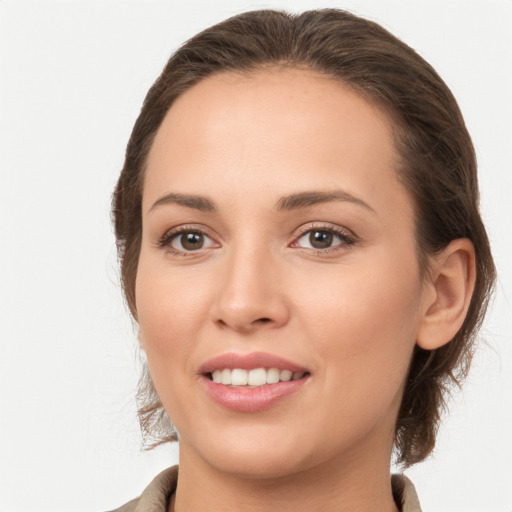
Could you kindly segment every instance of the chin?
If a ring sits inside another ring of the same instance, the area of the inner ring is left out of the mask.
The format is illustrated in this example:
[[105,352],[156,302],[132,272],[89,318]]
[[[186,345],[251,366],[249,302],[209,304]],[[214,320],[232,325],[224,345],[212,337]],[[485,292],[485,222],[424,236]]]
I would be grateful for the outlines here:
[[239,453],[228,455],[225,452],[222,457],[215,457],[211,464],[220,472],[240,478],[255,480],[275,480],[284,478],[290,475],[298,473],[307,469],[308,465],[301,457],[291,458],[288,456],[269,449],[261,449],[257,450],[251,450],[244,453]]
[[323,455],[328,456],[314,449],[315,443],[307,443],[297,427],[291,436],[289,429],[276,428],[250,427],[235,429],[224,428],[221,435],[217,430],[211,438],[204,436],[196,437],[197,443],[180,440],[180,453],[184,460],[192,451],[213,470],[239,478],[258,480],[272,480],[281,479],[291,475],[306,471],[322,462]]

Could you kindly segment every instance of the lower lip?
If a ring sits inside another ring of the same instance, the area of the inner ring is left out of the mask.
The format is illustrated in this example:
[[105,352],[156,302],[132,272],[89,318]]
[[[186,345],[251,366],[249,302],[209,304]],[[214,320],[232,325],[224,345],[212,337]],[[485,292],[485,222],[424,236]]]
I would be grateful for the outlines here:
[[263,386],[251,388],[247,387],[231,387],[216,383],[204,376],[202,380],[209,395],[215,402],[228,409],[240,412],[256,412],[268,409],[301,389],[307,380],[309,380],[308,376],[302,377],[301,379],[273,384],[268,384]]

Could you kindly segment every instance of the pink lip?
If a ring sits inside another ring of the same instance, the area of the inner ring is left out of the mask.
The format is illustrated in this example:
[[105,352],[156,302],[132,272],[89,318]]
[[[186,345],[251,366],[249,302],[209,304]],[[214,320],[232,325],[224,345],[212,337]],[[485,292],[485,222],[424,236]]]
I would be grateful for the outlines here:
[[300,366],[295,363],[272,354],[257,352],[247,354],[227,353],[213,358],[204,363],[198,371],[203,374],[227,368],[232,369],[238,368],[248,370],[258,368],[277,368],[281,370],[289,370],[293,372],[308,372],[307,368]]
[[[255,412],[267,409],[302,389],[304,385],[309,379],[310,375],[307,369],[290,361],[271,354],[263,353],[254,353],[243,355],[232,353],[227,353],[214,358],[203,364],[200,369],[201,376],[200,380],[209,396],[218,404],[230,410],[241,412]],[[277,368],[283,370],[289,370],[293,372],[302,372],[307,374],[300,379],[252,388],[232,387],[216,383],[211,380],[209,374],[215,370],[240,368],[249,370],[262,367],[267,368]]]
[[264,410],[273,406],[290,395],[295,393],[300,390],[309,379],[309,375],[298,380],[266,385],[255,388],[241,388],[231,387],[216,383],[204,376],[201,381],[210,397],[216,402],[222,406],[234,411],[243,412],[255,412]]

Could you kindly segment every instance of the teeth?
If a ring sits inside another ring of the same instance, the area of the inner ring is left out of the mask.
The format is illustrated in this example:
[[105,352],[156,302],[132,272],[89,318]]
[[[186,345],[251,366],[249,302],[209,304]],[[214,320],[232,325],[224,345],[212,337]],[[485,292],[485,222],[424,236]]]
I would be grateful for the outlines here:
[[225,385],[230,385],[231,383],[231,371],[228,369],[223,369],[221,373],[221,383]]
[[236,386],[243,386],[247,385],[248,381],[248,374],[247,370],[241,369],[233,369],[231,373],[231,385]]
[[290,381],[292,378],[293,374],[291,371],[287,370],[282,370],[280,373],[280,380],[283,381]]
[[266,368],[258,368],[250,370],[240,369],[226,369],[220,370],[216,370],[211,374],[213,382],[231,386],[242,386],[259,387],[268,384],[274,384],[280,382],[287,382],[293,380],[298,380],[304,376],[304,372],[294,372],[287,370],[280,370],[276,368],[264,369]]
[[266,380],[267,384],[273,384],[279,382],[280,378],[280,373],[278,369],[274,368],[270,368],[267,372],[267,376]]
[[248,376],[248,381],[247,383],[251,386],[261,386],[267,383],[267,371],[263,368],[254,369],[249,371]]

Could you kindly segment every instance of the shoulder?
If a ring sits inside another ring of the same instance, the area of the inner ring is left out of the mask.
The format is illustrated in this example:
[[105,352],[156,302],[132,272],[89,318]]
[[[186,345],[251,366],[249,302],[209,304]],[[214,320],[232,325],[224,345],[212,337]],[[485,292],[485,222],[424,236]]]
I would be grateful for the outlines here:
[[124,504],[125,505],[108,512],[135,512],[137,506],[140,500],[140,498],[136,498]]
[[421,508],[415,488],[412,482],[404,474],[392,474],[392,488],[394,497],[396,502],[401,508],[401,512],[421,512]]
[[153,479],[143,492],[140,497],[132,500],[111,512],[167,512],[169,498],[175,490],[178,476],[178,466],[173,466],[163,471]]

